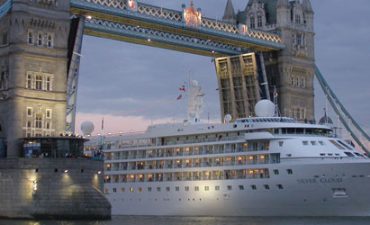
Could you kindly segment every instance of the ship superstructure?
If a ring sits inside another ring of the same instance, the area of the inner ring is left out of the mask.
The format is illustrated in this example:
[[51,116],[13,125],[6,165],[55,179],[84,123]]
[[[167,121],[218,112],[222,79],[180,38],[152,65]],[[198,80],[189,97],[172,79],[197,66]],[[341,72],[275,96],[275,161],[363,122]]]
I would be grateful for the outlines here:
[[101,136],[91,139],[86,145],[86,150],[103,151],[105,159],[105,180],[104,191],[112,206],[112,215],[163,215],[246,216],[370,216],[370,197],[367,191],[370,187],[370,161],[367,156],[355,150],[353,146],[336,137],[329,127],[315,124],[299,123],[290,118],[282,117],[257,117],[253,118],[238,119],[231,123],[215,124],[187,123],[154,125],[149,127],[146,132],[126,135],[122,134]]

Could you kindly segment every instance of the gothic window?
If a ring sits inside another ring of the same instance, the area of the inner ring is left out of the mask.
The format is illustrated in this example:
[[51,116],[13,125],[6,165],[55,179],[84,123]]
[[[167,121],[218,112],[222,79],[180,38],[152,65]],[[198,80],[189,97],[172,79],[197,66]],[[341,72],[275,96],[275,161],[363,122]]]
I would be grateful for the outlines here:
[[4,71],[1,71],[0,78],[0,90],[6,89],[6,71],[2,70]]
[[5,31],[2,35],[2,45],[4,45],[8,44],[8,33],[6,32]]
[[46,122],[46,129],[50,129],[50,122]]
[[42,46],[43,44],[43,37],[42,33],[38,33],[38,37],[37,42],[38,46]]
[[253,29],[255,28],[255,20],[254,16],[251,16],[250,19],[250,28]]
[[299,87],[303,88],[307,87],[306,86],[305,78],[304,77],[300,77],[299,82]]
[[295,40],[296,44],[296,45],[301,46],[305,45],[304,44],[304,38],[303,34],[299,33],[297,34],[296,35],[296,42]]
[[290,77],[290,85],[293,86],[294,86],[294,77],[292,74]]
[[49,33],[48,35],[47,33],[47,46],[48,48],[52,48],[53,46],[53,35]]
[[27,121],[27,128],[31,128],[31,125],[32,127],[31,121]]
[[47,119],[51,119],[52,117],[52,110],[51,109],[47,109],[46,112],[46,117]]
[[262,20],[262,15],[258,15],[257,18],[257,27],[262,27],[262,23],[263,25]]
[[46,89],[45,87],[46,91],[51,91],[51,77],[47,76],[49,77],[46,77]]
[[26,86],[26,88],[31,89],[32,87],[32,76],[29,72],[27,75]]
[[42,114],[36,114],[35,125],[36,128],[42,128]]
[[294,85],[295,87],[299,87],[299,78],[297,77],[295,77],[294,81]]
[[297,24],[301,24],[301,16],[296,14],[295,17],[295,23]]
[[42,90],[42,87],[43,79],[42,75],[36,75],[35,84],[35,89],[38,90]]
[[33,39],[33,31],[29,30],[31,31],[28,31],[28,44],[33,44],[34,40]]
[[31,107],[27,107],[27,115],[28,117],[32,117],[33,113],[33,108]]

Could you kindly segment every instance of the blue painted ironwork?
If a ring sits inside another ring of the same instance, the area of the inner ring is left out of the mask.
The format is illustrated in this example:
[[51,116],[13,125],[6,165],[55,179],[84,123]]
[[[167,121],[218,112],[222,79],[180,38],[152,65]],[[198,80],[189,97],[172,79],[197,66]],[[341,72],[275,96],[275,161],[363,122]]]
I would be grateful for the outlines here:
[[12,0],[6,0],[0,7],[0,18],[1,18],[7,14],[10,10],[12,7]]
[[339,100],[335,94],[329,86],[326,80],[325,80],[317,66],[315,64],[315,75],[321,86],[332,107],[336,113],[338,115],[341,122],[345,127],[355,141],[364,151],[370,155],[370,149],[367,149],[365,142],[370,144],[370,138],[368,134],[364,131],[352,117]]
[[227,55],[235,55],[245,53],[249,51],[248,49],[244,48],[240,48],[227,44],[213,41],[209,39],[203,39],[190,37],[157,30],[135,26],[132,26],[109,21],[98,19],[89,19],[91,20],[86,20],[85,25],[86,29],[128,37],[132,37],[148,41],[155,42],[159,42],[176,46],[180,46],[204,51],[207,51],[211,53],[219,53]]
[[70,0],[72,8],[83,10],[89,12],[93,12],[105,14],[108,16],[114,16],[131,19],[135,20],[169,27],[186,31],[195,31],[202,34],[226,39],[232,41],[237,41],[272,49],[277,50],[283,49],[284,47],[279,36],[275,34],[266,32],[250,30],[244,34],[239,32],[238,26],[208,18],[202,18],[202,24],[199,28],[187,27],[183,21],[182,12],[180,11],[165,9],[146,4],[139,3],[137,11],[128,10],[125,1],[113,0]]
[[79,72],[81,53],[83,37],[84,30],[84,26],[85,22],[83,17],[76,19],[77,20],[75,31],[75,35],[71,38],[73,39],[73,43],[71,47],[69,67],[68,73],[67,84],[67,100],[66,121],[66,131],[72,133],[76,132],[75,131],[76,108],[77,96],[78,84]]

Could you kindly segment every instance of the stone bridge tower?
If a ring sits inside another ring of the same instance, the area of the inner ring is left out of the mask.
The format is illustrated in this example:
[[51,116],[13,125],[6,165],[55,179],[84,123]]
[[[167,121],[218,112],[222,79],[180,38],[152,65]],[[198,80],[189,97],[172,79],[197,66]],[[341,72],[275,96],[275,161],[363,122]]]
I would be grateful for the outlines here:
[[68,51],[68,39],[70,23],[69,1],[45,0],[14,0],[11,12],[1,19],[0,36],[0,124],[0,138],[2,138],[2,148],[6,147],[8,159],[20,156],[21,138],[32,136],[54,136],[65,131],[67,77]]
[[283,116],[293,117],[302,121],[309,121],[314,120],[314,91],[313,87],[314,71],[314,41],[313,12],[311,4],[309,0],[295,0],[291,1],[285,0],[250,0],[244,10],[235,14],[232,5],[231,0],[228,0],[223,18],[227,22],[246,25],[250,29],[277,33],[281,36],[286,48],[279,52],[271,52],[263,53],[266,72],[269,85],[270,95],[273,98],[273,91],[276,86],[278,96],[280,113]]

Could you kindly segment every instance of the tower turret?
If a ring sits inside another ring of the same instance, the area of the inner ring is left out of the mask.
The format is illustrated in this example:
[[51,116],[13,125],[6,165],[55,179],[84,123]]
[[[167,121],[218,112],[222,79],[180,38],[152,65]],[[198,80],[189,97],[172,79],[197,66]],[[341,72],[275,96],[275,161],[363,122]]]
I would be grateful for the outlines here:
[[276,9],[277,17],[277,27],[281,27],[286,26],[290,24],[290,13],[289,4],[288,0],[278,0],[277,3]]
[[231,23],[235,23],[236,21],[236,16],[232,2],[232,0],[228,0],[225,8],[223,19],[223,21]]

